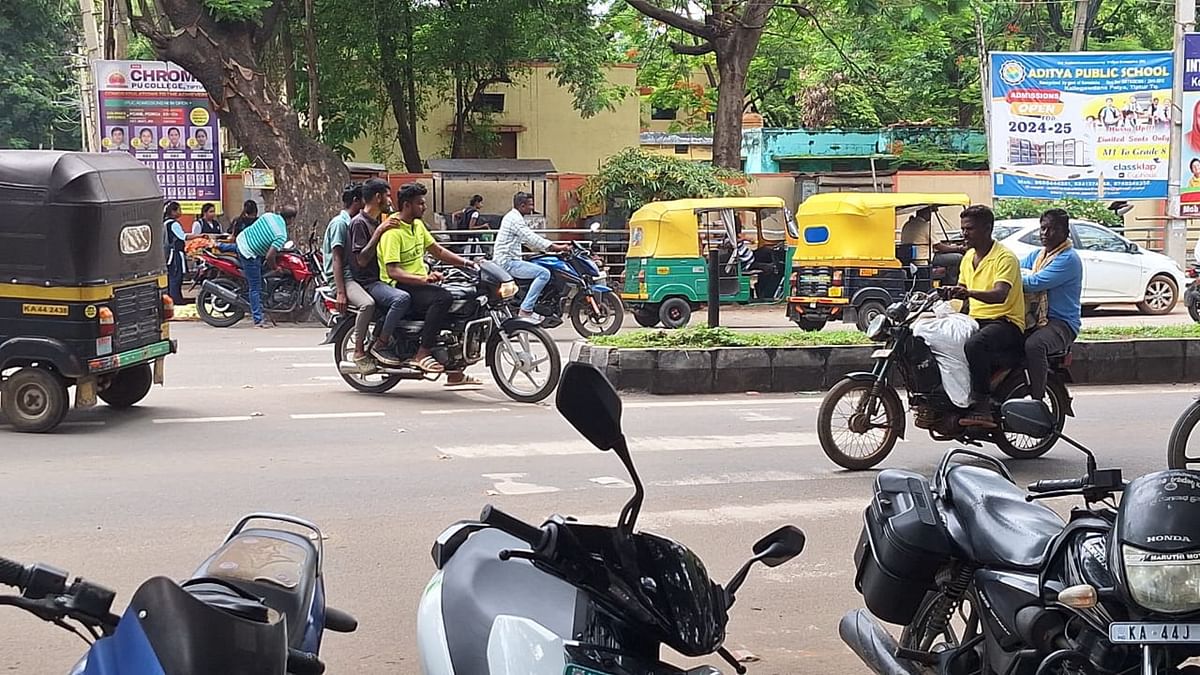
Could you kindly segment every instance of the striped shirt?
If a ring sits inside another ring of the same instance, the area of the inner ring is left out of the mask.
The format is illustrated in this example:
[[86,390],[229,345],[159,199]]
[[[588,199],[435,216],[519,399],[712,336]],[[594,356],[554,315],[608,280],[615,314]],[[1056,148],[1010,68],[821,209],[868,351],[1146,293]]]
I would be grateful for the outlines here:
[[281,251],[288,239],[287,226],[282,216],[275,213],[266,213],[239,234],[236,241],[239,254],[246,258],[265,257],[270,247]]
[[502,266],[508,262],[522,259],[522,245],[526,246],[537,251],[545,251],[554,243],[549,240],[537,234],[528,226],[523,215],[514,208],[503,217],[495,242],[493,252],[493,262]]

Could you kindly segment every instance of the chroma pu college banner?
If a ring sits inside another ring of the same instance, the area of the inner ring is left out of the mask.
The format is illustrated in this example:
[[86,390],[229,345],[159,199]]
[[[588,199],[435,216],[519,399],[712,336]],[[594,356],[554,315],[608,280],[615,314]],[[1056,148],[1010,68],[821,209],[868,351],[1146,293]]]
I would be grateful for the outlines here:
[[211,101],[203,86],[186,71],[173,63],[138,61],[96,61],[93,67],[99,100],[100,146],[102,152],[128,152],[155,171],[165,199],[179,201],[184,213],[198,214],[203,203],[212,202],[221,211],[222,171],[217,118]]
[[1181,104],[1182,116],[1182,137],[1181,150],[1177,159],[1182,165],[1180,185],[1180,216],[1187,218],[1200,217],[1200,34],[1186,34],[1184,38],[1184,68],[1181,74],[1183,91]]
[[1169,174],[1172,71],[1172,52],[1078,53],[1019,53],[997,52],[990,54],[991,86],[990,127],[993,192],[996,197],[1123,199],[1165,199]]

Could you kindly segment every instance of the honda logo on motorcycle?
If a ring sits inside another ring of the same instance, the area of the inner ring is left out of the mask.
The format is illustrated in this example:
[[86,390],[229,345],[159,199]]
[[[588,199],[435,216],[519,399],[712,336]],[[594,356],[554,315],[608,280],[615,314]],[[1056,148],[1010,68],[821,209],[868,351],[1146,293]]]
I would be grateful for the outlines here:
[[153,237],[151,227],[147,224],[125,226],[121,231],[119,238],[121,252],[125,255],[134,255],[147,252],[151,247]]

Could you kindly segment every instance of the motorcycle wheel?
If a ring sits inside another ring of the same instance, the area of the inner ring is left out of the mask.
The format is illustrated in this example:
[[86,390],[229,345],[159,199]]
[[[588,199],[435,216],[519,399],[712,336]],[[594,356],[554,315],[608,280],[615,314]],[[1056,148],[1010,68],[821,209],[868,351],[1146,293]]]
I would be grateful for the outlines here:
[[[225,328],[233,326],[245,317],[245,312],[242,308],[232,304],[202,288],[196,299],[197,314],[205,324],[218,328]],[[228,289],[235,293],[240,293],[240,286],[235,282],[226,278],[213,279],[213,283]]]
[[561,358],[557,348],[550,335],[539,327],[524,325],[517,325],[504,332],[498,332],[488,344],[488,360],[491,372],[498,386],[510,398],[518,402],[535,403],[547,398],[557,386],[561,373]]
[[[979,628],[978,621],[967,620],[961,631],[957,630],[955,626],[938,627],[933,625],[935,607],[944,601],[944,594],[940,591],[931,591],[925,596],[912,621],[903,629],[899,643],[903,649],[924,653],[934,653],[956,649],[977,636]],[[912,672],[931,673],[936,672],[909,661],[916,669]],[[977,668],[968,667],[959,672],[976,672]],[[966,655],[956,657],[956,661],[968,658]],[[969,614],[974,615],[974,607]],[[970,601],[964,600],[968,605]]]
[[1188,448],[1189,441],[1195,428],[1200,422],[1200,399],[1192,403],[1177,420],[1172,430],[1168,446],[1168,469],[1187,469],[1200,468],[1200,456],[1194,457],[1189,457]]
[[585,295],[577,295],[572,302],[570,310],[570,316],[573,326],[579,335],[586,338],[603,335],[612,335],[617,333],[622,326],[624,315],[624,308],[620,299],[613,292],[607,292],[602,295],[599,307],[600,311],[599,315],[593,314],[590,304]]
[[402,378],[397,375],[391,375],[380,373],[363,374],[342,372],[341,365],[344,361],[352,360],[354,349],[355,332],[352,325],[342,337],[334,342],[334,354],[335,364],[342,379],[355,390],[366,393],[380,394],[388,392],[399,384]]
[[313,305],[313,312],[317,319],[324,327],[329,328],[333,326],[335,320],[335,316],[333,311],[326,307],[324,300],[318,291],[314,291],[315,297]]
[[875,382],[843,379],[832,388],[822,400],[817,419],[818,438],[823,451],[833,462],[846,469],[854,471],[870,469],[884,460],[896,445],[903,420],[904,408],[895,390],[886,386],[874,404],[879,408],[869,417],[864,405],[869,404]]
[[[1057,441],[1057,436],[1053,435],[1040,439],[1025,435],[1003,432],[996,432],[996,444],[1003,453],[1015,459],[1033,459],[1043,456],[1053,448]],[[1055,430],[1061,432],[1065,426],[1066,416],[1066,399],[1069,395],[1059,381],[1050,381],[1047,386],[1046,401],[1055,422]],[[1023,383],[1012,390],[1005,399],[1009,400],[1027,397],[1029,393],[1028,385]]]
[[1187,307],[1189,315],[1194,322],[1200,323],[1200,296],[1187,303]]

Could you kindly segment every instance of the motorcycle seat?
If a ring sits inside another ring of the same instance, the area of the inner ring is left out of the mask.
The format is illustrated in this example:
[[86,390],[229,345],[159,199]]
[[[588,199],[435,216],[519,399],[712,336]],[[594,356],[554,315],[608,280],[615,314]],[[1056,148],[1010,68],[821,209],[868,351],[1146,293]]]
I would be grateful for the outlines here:
[[216,578],[231,584],[249,595],[262,599],[266,606],[286,616],[289,642],[293,647],[301,644],[318,587],[317,552],[312,542],[303,535],[280,530],[248,529],[239,533],[220,547],[197,571],[193,578]]
[[954,514],[961,524],[963,532],[955,534],[963,538],[975,561],[985,566],[1018,569],[1038,568],[1052,541],[1064,528],[1064,522],[1055,512],[1039,503],[1026,501],[1024,491],[994,470],[972,465],[956,465],[949,470],[946,480],[946,497],[953,507]]

